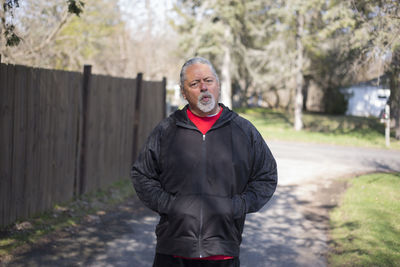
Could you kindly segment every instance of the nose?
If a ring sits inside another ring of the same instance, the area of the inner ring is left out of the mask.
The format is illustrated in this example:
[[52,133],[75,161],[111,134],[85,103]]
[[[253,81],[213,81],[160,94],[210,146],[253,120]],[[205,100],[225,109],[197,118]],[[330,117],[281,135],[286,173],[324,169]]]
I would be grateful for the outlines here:
[[207,91],[208,90],[205,82],[201,81],[203,82],[200,82],[200,90],[203,91]]

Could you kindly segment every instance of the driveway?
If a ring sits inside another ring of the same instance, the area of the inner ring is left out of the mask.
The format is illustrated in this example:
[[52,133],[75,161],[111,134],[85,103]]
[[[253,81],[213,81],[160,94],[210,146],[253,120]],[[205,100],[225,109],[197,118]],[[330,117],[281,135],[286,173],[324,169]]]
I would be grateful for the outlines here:
[[[273,141],[268,143],[277,161],[279,178],[277,191],[269,203],[260,212],[248,215],[245,226],[241,254],[241,266],[248,267],[281,266],[326,266],[325,254],[327,253],[327,229],[328,211],[336,205],[338,198],[336,191],[343,191],[346,182],[339,178],[362,173],[381,171],[400,171],[400,152],[376,149],[353,148],[336,146]],[[103,215],[94,220],[74,229],[67,229],[51,236],[17,255],[5,266],[151,266],[155,247],[154,229],[158,219],[154,213],[145,208],[135,197],[119,206],[114,210]],[[332,193],[332,188],[337,189]]]

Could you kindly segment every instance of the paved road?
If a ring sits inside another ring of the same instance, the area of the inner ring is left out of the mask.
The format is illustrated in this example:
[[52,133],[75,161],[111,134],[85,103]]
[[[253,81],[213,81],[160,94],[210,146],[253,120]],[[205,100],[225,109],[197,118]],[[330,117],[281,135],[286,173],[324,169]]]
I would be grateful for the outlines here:
[[[246,222],[241,250],[241,266],[248,267],[281,266],[326,266],[325,254],[327,250],[326,226],[327,216],[326,210],[332,207],[335,199],[324,199],[324,192],[330,188],[330,184],[338,181],[337,177],[343,177],[351,174],[378,171],[400,171],[400,152],[372,149],[353,148],[333,146],[282,142],[269,142],[270,147],[278,162],[279,184],[276,193],[270,202],[259,212],[248,216]],[[135,198],[115,210],[86,225],[82,228],[64,232],[42,244],[35,245],[32,249],[18,255],[7,266],[136,266],[151,266],[155,245],[154,232],[157,216],[142,206]]]
[[324,199],[324,192],[329,190],[331,183],[337,182],[337,178],[362,173],[380,171],[400,171],[400,152],[375,149],[354,148],[326,145],[318,145],[301,143],[281,142],[269,142],[270,147],[276,157],[278,165],[278,175],[279,179],[277,191],[272,200],[260,213],[250,214],[246,222],[245,234],[241,252],[241,261],[243,266],[326,266],[327,241],[326,232],[327,213],[329,208],[333,208],[337,199]]

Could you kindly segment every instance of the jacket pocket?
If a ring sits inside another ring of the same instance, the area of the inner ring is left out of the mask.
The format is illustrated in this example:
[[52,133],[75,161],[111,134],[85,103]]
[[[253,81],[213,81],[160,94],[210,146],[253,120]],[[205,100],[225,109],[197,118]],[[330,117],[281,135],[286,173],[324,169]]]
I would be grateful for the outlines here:
[[244,217],[245,213],[245,203],[243,199],[238,195],[235,195],[232,199],[233,219],[239,219]]
[[199,217],[200,209],[201,205],[199,196],[195,195],[180,195],[175,198],[170,204],[166,215],[166,221],[163,229],[163,225],[160,225],[160,234],[156,236],[160,239],[182,239],[180,238],[196,239],[198,236],[200,225]]
[[161,215],[160,221],[159,222],[156,227],[155,233],[156,233],[157,238],[164,236],[166,230],[168,229],[169,223],[168,219],[166,215]]
[[205,196],[203,199],[202,233],[201,231],[202,239],[207,241],[218,240],[230,241],[239,242],[240,238],[240,232],[237,228],[235,222],[233,214],[233,209],[232,200],[230,197],[214,196]]

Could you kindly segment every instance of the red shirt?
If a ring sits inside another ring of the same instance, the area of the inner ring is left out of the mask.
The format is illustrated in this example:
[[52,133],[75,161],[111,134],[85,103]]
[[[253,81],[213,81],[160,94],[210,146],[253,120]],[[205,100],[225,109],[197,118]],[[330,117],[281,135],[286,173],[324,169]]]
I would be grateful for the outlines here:
[[221,107],[219,112],[215,115],[214,115],[203,117],[198,116],[191,112],[189,108],[187,109],[187,113],[188,117],[195,125],[199,130],[199,131],[203,133],[203,135],[207,133],[207,132],[214,124],[219,118],[222,112],[223,108]]
[[[203,135],[207,133],[207,131],[211,129],[211,128],[214,124],[219,118],[222,112],[222,107],[221,107],[219,112],[215,115],[208,116],[204,117],[200,117],[194,114],[189,110],[191,109],[187,109],[187,113],[188,117],[195,125]],[[215,256],[211,256],[202,258],[189,258],[177,256],[173,256],[185,259],[207,260],[225,260],[234,258],[232,256],[220,255],[213,255]]]

